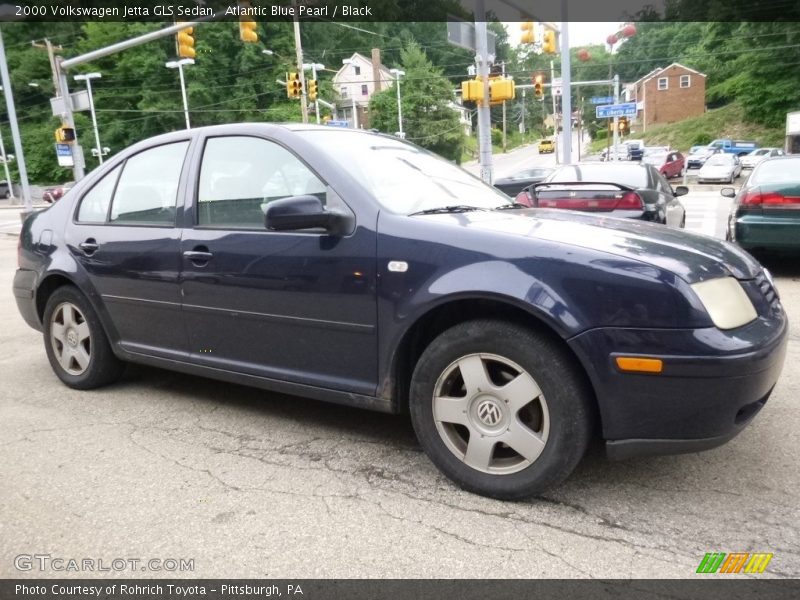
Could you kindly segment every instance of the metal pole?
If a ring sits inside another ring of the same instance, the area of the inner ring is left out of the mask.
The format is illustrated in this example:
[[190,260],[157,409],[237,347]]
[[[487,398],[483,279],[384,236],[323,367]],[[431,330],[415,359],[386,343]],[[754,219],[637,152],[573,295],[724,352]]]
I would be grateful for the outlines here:
[[[26,167],[13,98],[4,45],[1,30],[0,32],[0,74],[6,103],[6,107],[11,128],[22,189],[24,204],[23,216],[33,211],[30,191]],[[12,184],[9,180],[9,186]]]
[[355,97],[352,97],[352,106],[353,118],[354,128],[357,129],[359,128],[358,120],[357,107],[355,99]]
[[572,111],[571,96],[571,70],[569,46],[569,35],[568,37],[569,25],[567,15],[567,0],[562,0],[561,49],[562,108],[562,143],[564,163],[568,164],[572,162],[572,140],[571,136],[572,128],[572,122],[571,115]]
[[[319,100],[315,97],[314,104],[315,108],[316,124],[320,124]],[[316,67],[317,63],[312,63],[312,77],[315,82],[317,80],[317,76]]]
[[[507,150],[507,112],[506,101],[504,100],[502,104],[502,150],[505,154]],[[502,74],[505,78],[505,64],[504,60],[501,64]]]
[[[558,126],[557,109],[555,87],[552,82],[555,80],[554,61],[550,60],[551,81],[551,85],[550,89],[552,102],[554,130],[553,138],[558,139]],[[555,153],[555,160],[556,164],[559,164],[559,149],[557,148]]]
[[93,94],[91,84],[91,78],[87,77],[86,79],[87,89],[89,96],[90,111],[93,125],[99,164],[103,164],[103,155],[100,140],[93,99]]
[[300,27],[297,4],[296,0],[292,0],[292,5],[294,8],[294,15],[293,20],[295,45],[297,66],[301,85],[301,111],[303,123],[308,123],[308,116],[307,93],[303,64],[303,55],[302,51]]
[[398,72],[396,76],[397,86],[397,95],[398,117],[398,125],[400,137],[402,139],[404,138],[402,116],[401,92],[400,89],[400,75]]
[[491,185],[493,181],[492,150],[491,137],[491,120],[489,104],[489,64],[487,30],[485,7],[484,0],[476,0],[476,16],[475,29],[477,73],[482,82],[482,98],[477,107],[480,174],[483,181]]
[[78,133],[75,127],[73,114],[72,101],[69,91],[69,86],[66,73],[62,66],[62,62],[57,58],[55,61],[59,86],[56,93],[60,95],[63,101],[64,109],[62,116],[62,122],[68,127],[72,128],[74,131],[75,138],[72,144],[73,166],[73,172],[75,181],[80,181],[85,175],[85,165],[82,147],[80,145],[78,139]]
[[184,75],[183,70],[183,64],[178,60],[178,68],[180,80],[182,96],[186,126],[187,130],[191,128],[189,115],[188,104]]
[[[619,138],[618,125],[619,121],[617,115],[613,119],[613,134],[614,156],[614,160],[617,161],[619,160],[617,149],[617,147],[619,144]],[[613,79],[614,83],[614,103],[615,105],[619,103],[619,78],[618,74],[615,74]]]
[[526,91],[527,90],[523,89],[522,98],[522,132],[520,132],[524,135],[526,133],[525,124],[526,100]]
[[13,205],[15,202],[15,198],[12,183],[8,166],[8,161],[7,156],[5,151],[4,142],[2,137],[2,133],[0,130],[0,151],[2,158],[6,181],[7,182],[11,200]]

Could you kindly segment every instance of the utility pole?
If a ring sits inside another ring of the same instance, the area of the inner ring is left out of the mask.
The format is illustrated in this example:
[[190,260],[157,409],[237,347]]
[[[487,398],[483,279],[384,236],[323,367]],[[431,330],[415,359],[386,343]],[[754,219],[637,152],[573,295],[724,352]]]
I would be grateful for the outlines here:
[[[619,121],[617,116],[614,116],[613,121],[613,133],[614,155],[614,160],[617,161],[619,160],[617,149],[619,142],[619,136],[618,125]],[[613,78],[614,92],[614,103],[615,105],[619,103],[619,94],[620,90],[619,81],[619,75],[615,74]]]
[[476,0],[476,17],[475,28],[477,73],[482,83],[483,90],[482,99],[478,104],[477,112],[478,116],[478,132],[479,152],[480,174],[483,181],[491,185],[493,180],[491,133],[491,123],[489,103],[489,62],[486,14],[484,0]]
[[[507,117],[506,108],[506,102],[505,99],[502,103],[502,149],[503,153],[506,153],[507,147],[507,138],[506,121]],[[501,63],[502,75],[505,79],[505,62]]]
[[562,0],[561,47],[562,110],[562,144],[564,165],[572,162],[572,140],[571,136],[572,128],[572,121],[571,116],[572,112],[571,95],[571,70],[569,46],[569,25],[567,11],[567,0]]
[[23,219],[33,211],[30,191],[26,167],[18,124],[17,120],[5,50],[1,30],[0,33],[0,75],[6,103],[6,107],[11,128],[22,189],[24,204],[24,208],[21,214]]
[[[317,98],[315,98],[314,103],[315,112],[316,124],[320,124],[319,102]],[[312,63],[312,78],[316,83],[317,79],[317,63]],[[324,66],[320,67],[324,69]]]
[[523,136],[526,132],[525,123],[526,101],[526,89],[523,89],[522,94],[522,130]]
[[[550,85],[553,113],[553,123],[554,131],[553,136],[554,140],[558,140],[558,123],[557,108],[556,89],[553,83],[555,79],[554,61],[550,60],[550,65],[551,81]],[[560,149],[556,147],[555,160],[556,164],[559,164],[559,157]]]
[[294,35],[297,67],[301,86],[301,97],[300,101],[301,105],[302,123],[308,123],[308,116],[307,93],[303,63],[303,57],[301,37],[298,9],[296,0],[292,0],[293,12],[293,17]]

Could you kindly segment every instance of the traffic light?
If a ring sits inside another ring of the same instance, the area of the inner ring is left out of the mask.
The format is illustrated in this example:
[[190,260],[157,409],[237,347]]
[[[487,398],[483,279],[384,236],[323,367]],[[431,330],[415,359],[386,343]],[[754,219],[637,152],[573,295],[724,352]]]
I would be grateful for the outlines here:
[[462,97],[462,101],[471,101],[480,102],[483,98],[483,83],[481,79],[478,78],[461,82]]
[[181,58],[195,58],[196,54],[194,47],[193,28],[189,27],[179,31],[176,35],[178,48],[178,56]]
[[556,36],[555,31],[549,30],[544,32],[542,49],[544,53],[551,54],[557,54],[556,45]]
[[534,97],[538,100],[544,98],[544,76],[541,74],[536,74],[533,79],[534,93]]
[[55,130],[55,136],[56,142],[61,143],[71,143],[75,141],[75,132],[74,128],[68,127],[63,125]]
[[[253,43],[258,42],[257,24],[253,18],[246,14],[242,14],[239,19],[239,32],[240,40],[247,43]],[[239,5],[240,8],[245,10],[250,8],[250,0],[240,0]]]
[[491,78],[489,82],[490,100],[490,104],[498,104],[508,100],[513,100],[515,97],[515,87],[513,79],[501,77]]
[[627,117],[623,116],[618,118],[618,131],[621,135],[625,135],[628,131],[629,125]]
[[535,23],[528,21],[520,23],[520,27],[522,31],[521,38],[521,44],[533,44],[536,42],[534,24]]
[[295,72],[291,72],[286,74],[287,98],[300,98],[302,94],[302,82],[301,84],[299,73]]
[[309,101],[313,102],[316,101],[318,93],[318,83],[316,79],[311,79],[306,82],[307,83],[308,97]]

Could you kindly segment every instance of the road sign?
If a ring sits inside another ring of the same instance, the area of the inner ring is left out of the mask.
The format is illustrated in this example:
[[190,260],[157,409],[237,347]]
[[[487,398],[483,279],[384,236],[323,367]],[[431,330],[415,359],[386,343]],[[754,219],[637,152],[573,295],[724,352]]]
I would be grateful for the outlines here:
[[327,120],[326,125],[334,127],[346,128],[350,128],[350,120]]
[[[88,91],[82,90],[70,94],[73,111],[86,111],[90,110],[90,104]],[[66,111],[63,97],[55,97],[50,99],[53,116],[62,116]]]
[[591,104],[597,105],[601,105],[610,104],[614,102],[613,96],[599,96],[597,97],[591,97],[590,100]]
[[[447,36],[448,42],[476,53],[475,36],[475,27],[473,23],[461,21],[448,21],[447,26]],[[492,55],[496,55],[496,34],[487,30],[487,38],[488,54]]]
[[551,86],[551,93],[558,96],[562,95],[562,80],[560,77],[552,79]]
[[596,107],[596,118],[610,118],[624,116],[636,116],[637,112],[636,102],[631,102],[629,103],[613,104]]
[[56,143],[55,148],[59,166],[70,167],[74,166],[74,162],[71,145],[65,144]]

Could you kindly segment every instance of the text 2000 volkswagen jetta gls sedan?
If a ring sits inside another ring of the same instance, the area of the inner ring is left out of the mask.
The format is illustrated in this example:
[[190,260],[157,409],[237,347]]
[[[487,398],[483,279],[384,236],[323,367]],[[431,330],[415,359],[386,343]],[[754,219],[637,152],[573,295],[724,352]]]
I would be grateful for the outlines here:
[[783,365],[788,323],[769,276],[749,255],[728,243],[648,224],[578,213],[523,208],[460,169],[412,145],[381,135],[313,127],[240,124],[183,131],[147,140],[119,154],[79,183],[56,205],[29,218],[23,227],[14,291],[22,315],[31,326],[44,332],[45,350],[56,374],[69,386],[86,390],[115,381],[125,360],[387,412],[409,410],[421,444],[436,466],[464,488],[495,497],[514,498],[535,494],[564,479],[579,462],[592,435],[602,435],[612,456],[678,452],[715,447],[736,435],[766,403]]

